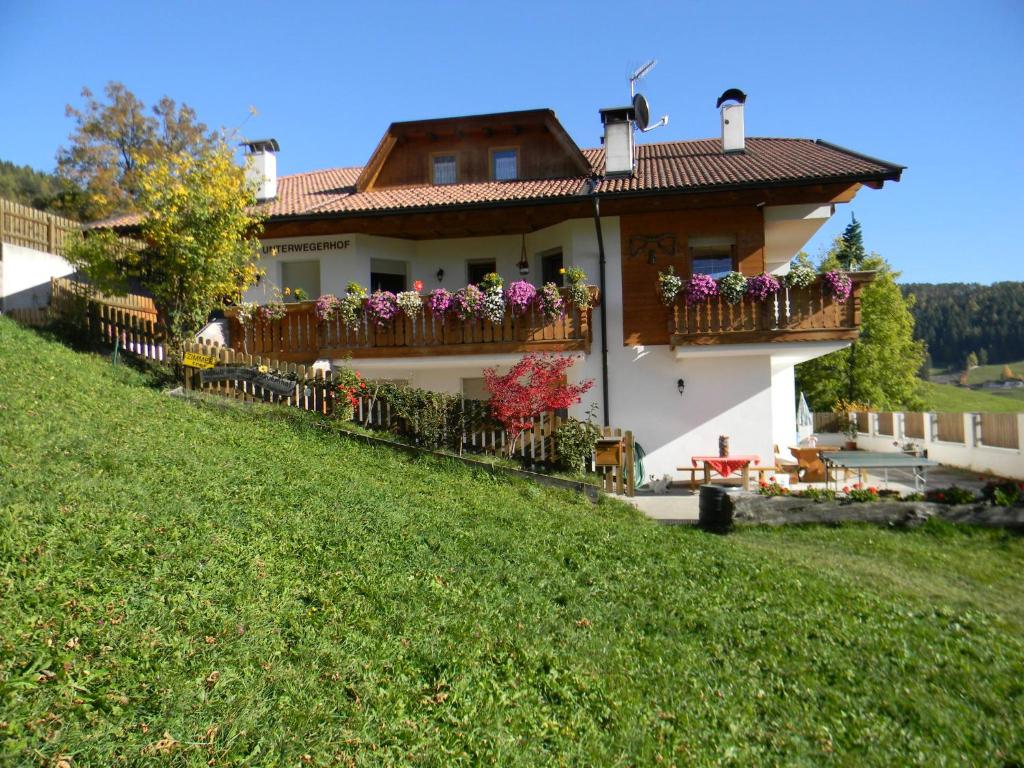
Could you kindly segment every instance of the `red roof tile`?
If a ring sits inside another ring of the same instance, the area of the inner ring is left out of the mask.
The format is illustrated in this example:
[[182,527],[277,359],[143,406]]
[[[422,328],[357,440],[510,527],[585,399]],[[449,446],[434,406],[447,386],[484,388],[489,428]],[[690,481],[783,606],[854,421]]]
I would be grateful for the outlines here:
[[[804,139],[748,138],[744,153],[724,154],[718,139],[637,144],[636,172],[631,176],[601,178],[597,191],[607,194],[660,191],[711,191],[718,188],[839,180],[847,181],[898,180],[903,167],[867,157],[821,141]],[[496,204],[509,201],[563,199],[587,193],[587,176],[551,179],[472,183],[440,186],[427,185],[356,192],[355,185],[361,167],[325,169],[278,178],[278,198],[259,207],[269,217],[313,216]],[[140,223],[139,215],[130,215],[96,223],[91,226],[131,227]],[[596,175],[603,171],[604,149],[582,150]]]

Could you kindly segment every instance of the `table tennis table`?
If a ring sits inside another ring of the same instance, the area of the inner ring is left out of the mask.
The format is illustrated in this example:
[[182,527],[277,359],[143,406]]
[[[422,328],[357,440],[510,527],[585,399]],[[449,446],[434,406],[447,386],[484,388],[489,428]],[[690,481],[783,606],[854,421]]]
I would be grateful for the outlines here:
[[[828,469],[843,469],[859,471],[863,483],[863,470],[873,469],[883,471],[884,483],[888,484],[888,470],[910,471],[913,475],[915,491],[922,491],[926,484],[927,469],[938,465],[937,461],[907,454],[863,451],[837,451],[835,452],[822,452],[821,457]],[[826,472],[826,489],[829,485],[829,477],[835,474],[833,478],[837,489],[839,484],[838,473]]]

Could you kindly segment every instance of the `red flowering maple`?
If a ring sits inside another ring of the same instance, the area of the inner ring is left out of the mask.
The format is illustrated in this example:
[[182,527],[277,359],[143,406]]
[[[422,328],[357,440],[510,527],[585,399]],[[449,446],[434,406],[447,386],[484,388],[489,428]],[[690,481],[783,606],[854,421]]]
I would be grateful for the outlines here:
[[490,395],[489,404],[492,416],[501,424],[507,435],[507,450],[511,456],[515,445],[522,433],[533,426],[534,419],[544,412],[557,409],[567,408],[580,402],[581,396],[593,386],[593,380],[587,380],[577,384],[567,384],[564,372],[574,363],[573,357],[530,354],[525,356],[506,374],[500,375],[492,368],[483,370],[485,385]]

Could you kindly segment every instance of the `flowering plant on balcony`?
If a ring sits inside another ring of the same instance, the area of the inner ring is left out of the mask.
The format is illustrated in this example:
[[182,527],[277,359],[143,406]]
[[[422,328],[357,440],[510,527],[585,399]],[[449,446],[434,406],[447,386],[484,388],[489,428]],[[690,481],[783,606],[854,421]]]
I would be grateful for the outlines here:
[[420,294],[415,291],[404,291],[397,294],[396,299],[397,305],[406,316],[411,320],[415,320],[422,313],[423,305]]
[[396,295],[389,291],[378,290],[371,294],[366,304],[366,310],[369,317],[373,321],[379,326],[381,326],[392,320],[398,312],[399,308]]
[[546,321],[552,321],[564,314],[564,303],[558,286],[553,282],[547,282],[536,295],[536,303]]
[[449,311],[453,309],[453,296],[446,288],[437,288],[429,294],[428,305],[433,316],[443,319]]
[[508,305],[514,316],[520,316],[526,313],[535,302],[537,297],[537,289],[529,282],[520,280],[510,283],[505,295]]
[[848,274],[840,270],[832,270],[823,274],[823,282],[826,293],[836,300],[839,303],[845,303],[849,298],[852,288],[852,281]]
[[285,304],[280,301],[274,300],[258,307],[257,312],[258,319],[264,322],[270,322],[283,319],[287,314],[287,309]]
[[497,272],[491,272],[484,275],[479,284],[479,287],[485,294],[494,290],[499,290],[503,288],[503,280]]
[[737,304],[741,301],[747,292],[748,282],[746,277],[740,273],[735,271],[731,271],[718,280],[718,287],[720,295],[730,304]]
[[340,301],[338,312],[343,324],[347,327],[352,327],[356,325],[363,310],[363,300],[367,298],[368,293],[364,287],[353,281],[348,283],[346,287],[346,295]]
[[764,301],[779,292],[781,288],[780,284],[777,278],[767,273],[763,273],[747,279],[747,294],[757,301]]
[[343,301],[333,294],[326,294],[320,296],[316,301],[314,308],[315,315],[321,322],[333,320],[337,316]]
[[500,288],[492,288],[484,293],[483,300],[479,311],[481,318],[486,319],[497,325],[503,322],[505,314],[505,299],[503,290]]
[[677,297],[683,289],[683,282],[682,278],[675,274],[674,266],[669,265],[667,271],[663,273],[659,272],[658,277],[658,289],[662,302],[667,306],[671,306],[675,301]]
[[782,282],[786,287],[795,288],[805,288],[812,284],[817,277],[817,273],[814,268],[807,264],[799,263],[792,265],[788,273],[782,277]]
[[453,297],[452,305],[455,313],[458,318],[463,321],[473,319],[478,317],[483,303],[484,297],[483,292],[475,285],[471,284],[456,292]]
[[683,290],[685,294],[686,302],[691,305],[710,299],[718,294],[718,287],[715,281],[710,275],[698,273],[693,275],[685,284]]
[[580,311],[584,311],[590,308],[591,304],[591,297],[589,289],[586,283],[587,277],[584,271],[579,267],[571,267],[567,269],[562,268],[561,273],[565,275],[567,286],[567,296],[570,304],[574,306]]

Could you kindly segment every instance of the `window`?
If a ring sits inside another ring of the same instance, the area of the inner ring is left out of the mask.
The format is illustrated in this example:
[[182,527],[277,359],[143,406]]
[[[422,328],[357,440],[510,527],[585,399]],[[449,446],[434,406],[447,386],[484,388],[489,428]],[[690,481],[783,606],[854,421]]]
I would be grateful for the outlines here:
[[491,151],[491,176],[493,180],[499,181],[514,180],[518,178],[518,162],[516,149],[496,149]]
[[473,284],[479,284],[485,275],[497,271],[496,266],[496,261],[492,259],[488,260],[475,260],[467,262],[467,282]]
[[691,261],[691,274],[707,274],[716,279],[720,278],[736,268],[735,263],[735,236],[696,237],[689,238],[689,249]]
[[432,172],[433,184],[438,185],[455,184],[457,181],[457,160],[455,155],[435,155],[432,159]]
[[317,259],[312,261],[287,261],[281,262],[281,290],[290,289],[289,295],[284,297],[285,301],[295,301],[294,292],[297,288],[306,294],[306,300],[314,300],[320,296],[320,263]]
[[542,274],[542,284],[552,282],[560,287],[564,287],[564,274],[561,273],[564,263],[563,255],[561,249],[557,249],[540,255]]
[[381,259],[371,259],[370,291],[380,290],[398,293],[406,290],[407,280],[407,267],[406,262]]

